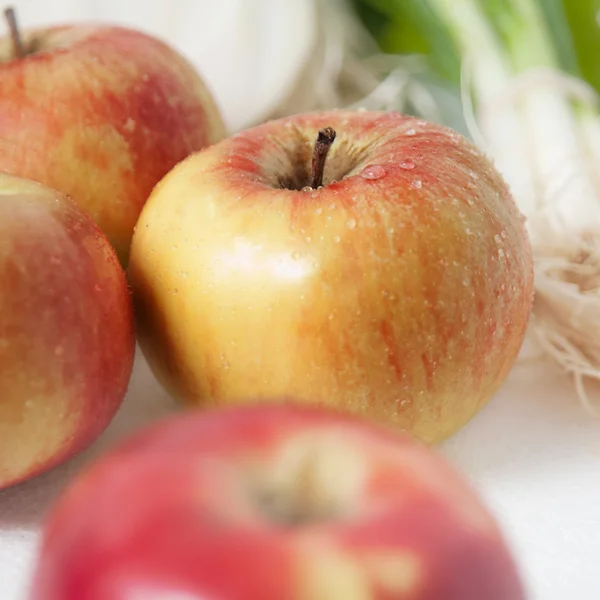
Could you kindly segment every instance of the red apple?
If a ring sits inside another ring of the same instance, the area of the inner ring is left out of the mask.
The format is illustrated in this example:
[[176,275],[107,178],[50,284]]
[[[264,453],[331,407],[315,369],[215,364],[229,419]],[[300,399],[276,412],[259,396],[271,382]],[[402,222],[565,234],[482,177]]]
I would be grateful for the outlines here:
[[61,194],[38,183],[0,174],[0,489],[28,479],[66,460],[91,443],[104,430],[123,400],[132,370],[135,346],[132,307],[124,272],[111,245],[90,217],[76,204]]
[[127,261],[132,232],[142,206],[156,183],[178,162],[189,154],[223,137],[224,128],[219,111],[203,81],[187,60],[161,41],[140,32],[120,27],[80,23],[25,31],[21,34],[23,50],[20,58],[9,36],[0,40],[0,170],[39,181],[70,195],[95,219],[116,249],[124,265]]
[[492,516],[462,478],[428,447],[356,417],[274,399],[276,403],[226,408],[209,412],[186,411],[135,434],[96,463],[72,485],[51,512],[44,533],[30,600],[176,600],[520,600],[525,597],[513,558]]
[[[133,240],[129,274],[137,309],[139,342],[159,380],[179,399],[190,404],[240,403],[249,397],[293,396],[301,400],[334,406],[393,424],[431,443],[446,437],[467,422],[497,390],[509,372],[523,340],[533,298],[533,265],[528,237],[522,219],[501,176],[477,148],[452,130],[398,114],[338,111],[293,116],[254,127],[187,158],[159,183],[144,207]],[[315,165],[325,158],[324,185],[312,190],[311,154],[318,131],[330,125],[335,131],[318,144]]]

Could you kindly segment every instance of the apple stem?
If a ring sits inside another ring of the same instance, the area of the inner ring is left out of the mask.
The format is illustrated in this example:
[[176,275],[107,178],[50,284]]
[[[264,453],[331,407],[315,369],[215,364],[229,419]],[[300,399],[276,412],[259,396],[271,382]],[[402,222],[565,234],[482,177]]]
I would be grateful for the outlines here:
[[312,168],[310,186],[314,189],[322,186],[325,162],[328,152],[336,137],[336,133],[334,129],[330,127],[326,127],[326,128],[319,130],[312,157]]
[[15,11],[13,7],[9,7],[4,10],[4,15],[9,28],[13,46],[13,50],[15,58],[22,58],[27,54],[22,40],[17,21]]

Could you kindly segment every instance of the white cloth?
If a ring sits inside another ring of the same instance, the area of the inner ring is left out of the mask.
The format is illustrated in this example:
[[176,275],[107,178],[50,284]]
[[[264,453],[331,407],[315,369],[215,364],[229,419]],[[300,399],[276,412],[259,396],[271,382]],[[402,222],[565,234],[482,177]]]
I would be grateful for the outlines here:
[[[455,436],[440,446],[440,450],[476,487],[498,519],[521,567],[533,600],[597,600],[600,596],[600,575],[597,569],[600,550],[600,421],[591,419],[582,409],[567,378],[554,372],[548,364],[535,365],[517,365],[503,388],[486,408]],[[39,478],[0,493],[0,599],[5,600],[26,600],[26,590],[35,559],[37,542],[44,515],[62,489],[90,459],[98,456],[122,437],[178,408],[153,379],[139,352],[129,393],[119,413],[100,440],[76,459]]]

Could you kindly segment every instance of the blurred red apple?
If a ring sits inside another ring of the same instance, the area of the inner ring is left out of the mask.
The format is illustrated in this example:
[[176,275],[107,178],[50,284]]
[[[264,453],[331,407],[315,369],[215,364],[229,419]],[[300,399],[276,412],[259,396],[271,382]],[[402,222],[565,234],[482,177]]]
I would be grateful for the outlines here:
[[155,184],[178,162],[189,154],[223,137],[224,126],[211,94],[193,67],[180,55],[162,42],[143,33],[120,27],[79,23],[70,25],[24,31],[21,35],[22,52],[18,51],[10,37],[0,39],[0,170],[39,181],[70,195],[95,219],[116,249],[123,264],[127,261],[132,232],[141,208]]
[[207,413],[187,411],[135,434],[94,465],[72,485],[51,512],[47,522],[33,584],[32,600],[131,600],[136,599],[263,600],[522,600],[524,594],[512,556],[492,516],[461,477],[429,448],[350,415],[286,403],[275,403],[222,409]]
[[131,373],[135,348],[132,307],[124,272],[111,245],[88,215],[76,204],[61,194],[38,183],[0,174],[0,488],[28,479],[66,460],[89,444],[104,430],[123,400]]
[[[247,398],[285,395],[341,408],[396,425],[431,443],[452,434],[480,409],[504,381],[521,346],[533,298],[533,263],[524,222],[499,174],[477,148],[452,130],[400,114],[339,111],[285,117],[240,133],[184,160],[159,183],[143,209],[133,240],[129,273],[138,317],[140,344],[158,378],[173,394],[187,403],[241,403]],[[333,127],[314,159],[325,162],[323,186],[312,190],[312,150],[319,130]]]

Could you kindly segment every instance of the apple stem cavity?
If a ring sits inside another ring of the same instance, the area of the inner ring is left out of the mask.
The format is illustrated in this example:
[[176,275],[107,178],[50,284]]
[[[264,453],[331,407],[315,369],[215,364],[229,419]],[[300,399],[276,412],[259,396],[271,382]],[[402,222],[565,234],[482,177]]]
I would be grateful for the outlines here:
[[312,169],[311,174],[310,187],[314,189],[321,187],[323,183],[324,166],[328,152],[336,137],[336,133],[334,129],[330,127],[327,127],[319,130],[312,157]]
[[290,481],[284,484],[264,489],[257,495],[257,501],[258,507],[268,520],[279,525],[290,527],[298,527],[313,523],[337,520],[343,514],[343,508],[335,494],[332,490],[324,488],[319,477],[321,454],[318,450],[312,448],[299,463]]
[[13,47],[13,53],[16,58],[23,58],[27,53],[23,43],[18,25],[15,11],[13,7],[9,7],[4,10],[4,15],[9,29]]

